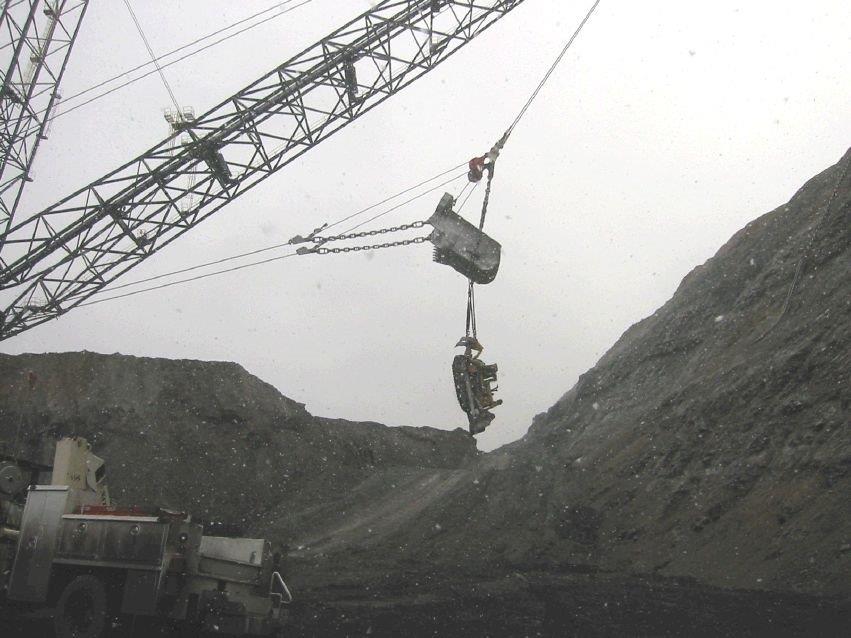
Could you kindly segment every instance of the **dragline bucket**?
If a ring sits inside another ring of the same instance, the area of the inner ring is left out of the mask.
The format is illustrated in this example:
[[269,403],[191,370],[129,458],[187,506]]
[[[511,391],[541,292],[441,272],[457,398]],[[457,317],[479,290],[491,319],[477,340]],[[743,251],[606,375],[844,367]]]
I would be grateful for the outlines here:
[[441,199],[435,212],[426,222],[435,228],[428,239],[434,244],[434,261],[451,267],[477,284],[487,284],[494,280],[499,269],[501,245],[452,210],[454,199],[448,192]]

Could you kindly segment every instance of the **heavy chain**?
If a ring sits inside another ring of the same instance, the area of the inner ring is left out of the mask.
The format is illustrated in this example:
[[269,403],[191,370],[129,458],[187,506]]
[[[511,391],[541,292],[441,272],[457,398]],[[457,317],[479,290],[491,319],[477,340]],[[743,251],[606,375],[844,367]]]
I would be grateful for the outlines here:
[[315,236],[308,239],[317,245],[321,245],[329,242],[345,240],[356,239],[412,229],[422,228],[426,222],[424,221],[416,221],[411,223],[385,228],[346,234],[334,235],[325,237],[321,236]]
[[316,247],[308,252],[321,255],[328,254],[334,254],[372,250],[423,243],[429,240],[429,236],[422,236],[422,237],[370,245],[352,246],[332,248]]
[[306,238],[296,237],[290,243],[312,242],[316,246],[312,248],[299,248],[296,253],[301,255],[308,254],[336,254],[372,250],[423,243],[428,240],[429,236],[420,237],[378,244],[333,248],[325,248],[324,244],[331,242],[356,239],[402,231],[421,228],[426,225],[426,221],[416,221],[411,223],[386,228],[329,236],[320,236],[313,234],[322,229],[317,230]]

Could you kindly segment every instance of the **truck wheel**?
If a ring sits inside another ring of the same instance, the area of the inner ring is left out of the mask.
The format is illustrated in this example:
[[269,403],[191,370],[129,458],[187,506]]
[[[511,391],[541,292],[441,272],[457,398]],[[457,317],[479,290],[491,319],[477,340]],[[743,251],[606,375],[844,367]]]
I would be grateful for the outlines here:
[[59,598],[54,617],[54,630],[57,638],[100,638],[105,632],[107,613],[107,597],[104,585],[100,579],[91,575],[81,575],[76,577],[66,585]]

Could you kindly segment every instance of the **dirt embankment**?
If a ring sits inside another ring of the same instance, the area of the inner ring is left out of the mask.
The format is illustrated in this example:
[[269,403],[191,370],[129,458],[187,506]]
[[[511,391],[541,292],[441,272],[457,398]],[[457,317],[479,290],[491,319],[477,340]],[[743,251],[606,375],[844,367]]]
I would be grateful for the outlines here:
[[375,423],[358,423],[313,417],[299,404],[234,364],[221,362],[175,361],[83,352],[39,355],[0,356],[0,440],[10,449],[19,430],[19,447],[29,456],[50,463],[54,438],[67,435],[86,436],[97,454],[106,459],[112,496],[122,503],[151,503],[187,510],[199,517],[237,525],[249,533],[276,533],[276,540],[290,545],[299,517],[322,505],[334,519],[334,501],[366,481],[376,482],[383,472],[416,471],[458,468],[478,454],[473,441],[463,431],[447,432],[430,428],[391,428]]

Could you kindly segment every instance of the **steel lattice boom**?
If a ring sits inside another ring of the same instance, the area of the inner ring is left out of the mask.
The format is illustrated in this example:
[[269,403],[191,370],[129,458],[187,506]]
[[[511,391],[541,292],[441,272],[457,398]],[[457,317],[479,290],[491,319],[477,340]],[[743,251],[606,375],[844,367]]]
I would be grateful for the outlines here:
[[0,244],[15,215],[25,185],[32,180],[32,165],[40,141],[46,138],[46,131],[51,113],[58,98],[58,88],[88,4],[88,0],[5,0],[0,16],[0,70],[4,71],[0,93]]
[[9,295],[0,323],[0,338],[5,339],[70,310],[244,192],[423,75],[520,4],[524,0],[386,0],[193,121],[174,134],[188,136],[188,141],[176,153],[169,138],[119,169],[11,228],[0,256],[4,261],[0,275],[0,290]]

